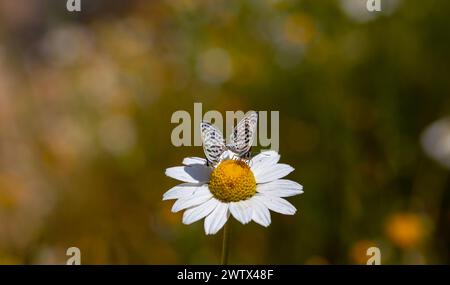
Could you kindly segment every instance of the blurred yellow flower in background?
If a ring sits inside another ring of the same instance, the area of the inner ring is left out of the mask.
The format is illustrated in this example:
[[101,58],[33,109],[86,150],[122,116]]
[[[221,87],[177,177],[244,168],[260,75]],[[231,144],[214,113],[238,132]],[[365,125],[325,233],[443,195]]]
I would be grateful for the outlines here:
[[389,217],[386,222],[385,227],[385,231],[387,236],[394,245],[400,248],[405,249],[410,249],[419,246],[423,241],[426,233],[426,229],[424,221],[422,217],[417,214],[411,213],[396,213]]

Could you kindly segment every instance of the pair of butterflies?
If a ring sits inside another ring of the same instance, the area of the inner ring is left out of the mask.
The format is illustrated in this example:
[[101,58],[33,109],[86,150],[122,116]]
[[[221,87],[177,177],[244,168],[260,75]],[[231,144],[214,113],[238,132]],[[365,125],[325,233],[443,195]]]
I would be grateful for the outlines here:
[[221,132],[211,124],[207,122],[201,122],[201,136],[203,144],[203,149],[209,165],[215,166],[220,162],[222,154],[227,150],[231,151],[240,158],[244,159],[249,157],[250,151],[257,128],[258,117],[258,113],[254,111],[251,111],[246,114],[242,120],[238,122],[237,126],[233,129],[228,143],[227,144]]

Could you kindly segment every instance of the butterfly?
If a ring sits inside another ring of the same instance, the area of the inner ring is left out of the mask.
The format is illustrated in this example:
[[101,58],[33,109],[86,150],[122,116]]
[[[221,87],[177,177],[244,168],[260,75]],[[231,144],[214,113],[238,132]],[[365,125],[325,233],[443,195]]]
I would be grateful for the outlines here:
[[207,160],[207,164],[214,166],[220,162],[221,156],[226,150],[229,150],[236,154],[239,158],[248,158],[250,154],[250,150],[253,143],[254,135],[256,133],[258,118],[258,113],[250,110],[232,131],[228,145],[226,142],[221,132],[211,124],[207,122],[201,122],[201,136],[203,144],[203,149]]

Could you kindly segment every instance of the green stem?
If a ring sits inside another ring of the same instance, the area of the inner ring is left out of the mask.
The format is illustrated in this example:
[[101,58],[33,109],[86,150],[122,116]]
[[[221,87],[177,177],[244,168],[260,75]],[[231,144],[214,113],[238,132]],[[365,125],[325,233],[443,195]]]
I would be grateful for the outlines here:
[[230,227],[230,221],[227,221],[224,226],[223,233],[222,252],[221,264],[223,265],[227,265],[228,264],[229,246]]

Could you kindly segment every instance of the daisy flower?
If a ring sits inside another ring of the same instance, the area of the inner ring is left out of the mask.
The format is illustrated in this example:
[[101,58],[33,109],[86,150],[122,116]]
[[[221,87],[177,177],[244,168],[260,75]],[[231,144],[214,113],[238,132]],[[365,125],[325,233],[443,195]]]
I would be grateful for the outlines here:
[[280,155],[274,151],[266,151],[259,154],[248,161],[240,160],[230,151],[225,151],[216,167],[207,166],[206,159],[194,157],[184,159],[183,166],[174,167],[166,169],[166,175],[177,180],[185,182],[172,188],[163,195],[163,200],[176,199],[171,212],[185,211],[183,215],[183,223],[188,225],[205,218],[204,229],[206,234],[216,234],[226,223],[230,215],[243,224],[253,221],[265,227],[269,226],[271,222],[271,216],[269,210],[286,215],[294,215],[297,209],[284,198],[303,193],[301,185],[293,181],[282,179],[294,170],[291,166],[279,163]]

